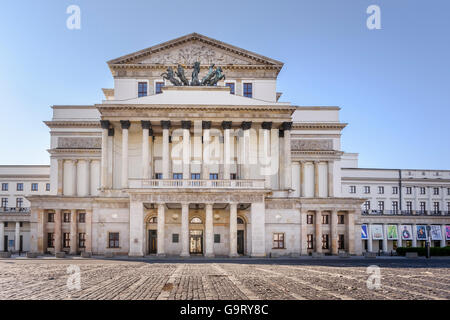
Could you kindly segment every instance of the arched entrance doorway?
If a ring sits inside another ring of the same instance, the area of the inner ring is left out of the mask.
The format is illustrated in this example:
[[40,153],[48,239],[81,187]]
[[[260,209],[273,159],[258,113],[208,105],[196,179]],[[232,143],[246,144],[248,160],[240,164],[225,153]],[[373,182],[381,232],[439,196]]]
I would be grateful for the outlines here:
[[148,218],[147,223],[147,230],[148,238],[147,253],[150,254],[157,254],[157,216],[153,216]]
[[194,217],[190,220],[189,235],[190,239],[189,240],[189,248],[190,254],[197,255],[195,254],[199,255],[203,254],[203,221],[198,217]]
[[237,253],[240,255],[244,255],[245,253],[245,220],[241,217],[237,217]]

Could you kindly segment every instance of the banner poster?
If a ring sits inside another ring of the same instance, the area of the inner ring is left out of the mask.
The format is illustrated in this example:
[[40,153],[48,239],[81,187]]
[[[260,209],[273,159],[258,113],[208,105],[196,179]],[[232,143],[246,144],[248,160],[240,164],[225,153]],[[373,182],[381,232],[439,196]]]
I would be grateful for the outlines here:
[[390,240],[397,240],[398,238],[398,236],[397,225],[388,225],[387,228],[387,239]]
[[410,225],[401,225],[400,227],[400,231],[402,239],[403,240],[412,240],[413,237],[412,232],[412,226]]
[[361,239],[363,240],[367,240],[368,238],[367,225],[363,224],[362,226],[361,224]]
[[427,238],[426,230],[426,226],[422,225],[417,225],[417,240],[426,240]]
[[446,240],[450,240],[450,226],[446,226]]
[[441,226],[437,225],[431,225],[431,239],[434,240],[442,240]]
[[383,234],[383,225],[372,225],[371,230],[372,228],[372,239],[375,240],[382,240],[384,239]]

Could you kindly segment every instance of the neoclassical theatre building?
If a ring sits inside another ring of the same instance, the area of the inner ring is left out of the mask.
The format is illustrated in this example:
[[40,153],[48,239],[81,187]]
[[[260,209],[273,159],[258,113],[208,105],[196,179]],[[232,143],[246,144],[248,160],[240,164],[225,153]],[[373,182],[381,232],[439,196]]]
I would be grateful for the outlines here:
[[[112,60],[108,64],[114,79],[114,89],[103,89],[105,99],[102,103],[88,106],[53,106],[53,118],[45,123],[50,129],[50,166],[42,189],[28,192],[25,199],[30,208],[10,221],[26,223],[29,251],[37,253],[57,252],[137,256],[154,255],[178,256],[203,255],[208,257],[248,255],[253,257],[340,254],[360,255],[365,251],[392,250],[401,245],[402,225],[410,225],[415,238],[418,225],[436,225],[442,231],[439,245],[447,245],[447,227],[450,223],[450,171],[439,171],[440,176],[427,179],[414,170],[414,179],[399,185],[396,173],[357,168],[357,155],[341,152],[340,137],[346,124],[339,121],[339,107],[304,107],[281,101],[281,93],[276,91],[278,74],[283,66],[282,62],[194,33]],[[11,199],[17,182],[31,177],[10,173],[3,176],[0,167],[0,178],[8,187],[0,195]],[[424,206],[410,194],[396,200],[407,188],[425,186],[430,193],[439,188],[439,195],[428,195]],[[6,238],[6,228],[0,224],[0,250],[19,247]],[[397,193],[372,195],[365,187],[370,185],[374,191],[381,185],[386,192],[398,186]],[[382,238],[364,236],[364,230],[378,231],[381,224]],[[15,224],[9,239],[21,235],[20,225]],[[8,221],[8,209],[0,213],[0,222]],[[391,235],[391,225],[397,226],[397,239]]]

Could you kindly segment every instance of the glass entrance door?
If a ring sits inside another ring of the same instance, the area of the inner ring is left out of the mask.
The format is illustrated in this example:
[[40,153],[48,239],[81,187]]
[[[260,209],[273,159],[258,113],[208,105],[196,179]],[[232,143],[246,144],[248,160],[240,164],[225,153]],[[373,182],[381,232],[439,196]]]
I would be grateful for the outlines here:
[[157,230],[149,230],[149,253],[152,254],[156,254],[157,252]]
[[243,255],[244,255],[244,230],[238,230],[237,233],[237,253]]
[[190,254],[202,254],[203,252],[203,231],[201,230],[190,230]]

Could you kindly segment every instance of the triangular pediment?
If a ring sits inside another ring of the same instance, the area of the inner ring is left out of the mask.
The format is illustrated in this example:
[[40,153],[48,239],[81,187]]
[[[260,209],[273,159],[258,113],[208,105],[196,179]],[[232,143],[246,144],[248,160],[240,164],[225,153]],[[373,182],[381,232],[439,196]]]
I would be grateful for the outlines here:
[[184,66],[191,66],[195,62],[200,62],[202,66],[207,66],[214,63],[221,66],[233,65],[240,66],[269,66],[281,68],[283,63],[249,51],[219,41],[196,33],[187,35],[125,56],[107,62],[110,66],[115,65],[160,65],[167,66],[180,64]]

